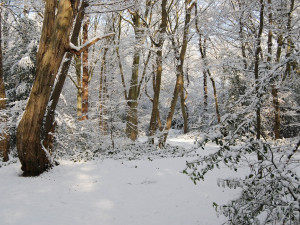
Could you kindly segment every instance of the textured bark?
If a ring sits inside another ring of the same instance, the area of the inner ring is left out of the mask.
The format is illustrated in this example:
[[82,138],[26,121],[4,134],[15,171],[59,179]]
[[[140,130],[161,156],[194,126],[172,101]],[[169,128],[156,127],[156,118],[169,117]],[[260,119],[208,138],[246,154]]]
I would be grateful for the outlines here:
[[134,25],[134,29],[136,45],[135,44],[133,58],[132,71],[129,90],[127,100],[127,107],[128,105],[126,120],[126,131],[127,137],[134,141],[137,138],[138,134],[138,109],[137,111],[138,103],[138,80],[139,74],[140,56],[141,50],[139,46],[141,46],[144,41],[142,37],[144,33],[143,28],[142,30],[143,25],[139,16],[137,12],[133,12],[132,15],[132,20]]
[[159,99],[161,84],[162,70],[162,50],[164,42],[164,36],[166,32],[167,22],[167,11],[166,7],[167,3],[167,0],[162,0],[161,6],[162,10],[161,18],[162,18],[158,34],[159,38],[157,46],[156,46],[158,50],[156,52],[156,73],[155,84],[153,84],[154,90],[154,95],[152,103],[153,103],[151,116],[150,123],[149,136],[150,134],[150,141],[153,145],[154,143],[154,139],[153,137],[157,129],[156,122],[159,121],[159,108],[158,110],[159,103]]
[[134,53],[134,57],[132,69],[132,73],[128,95],[127,103],[128,107],[127,111],[126,130],[127,137],[134,141],[137,138],[138,134],[138,113],[137,109],[138,105],[137,98],[138,100],[138,94],[137,96],[138,90],[137,88],[138,84],[139,67],[140,57],[140,53],[138,49],[138,47],[135,47]]
[[55,78],[66,51],[69,47],[69,38],[75,15],[76,16],[79,0],[60,0],[57,10],[57,14],[55,16],[56,0],[47,0],[46,3],[42,33],[39,47],[39,51],[37,55],[36,78],[33,85],[32,90],[27,103],[25,111],[19,124],[17,130],[17,146],[19,158],[21,163],[24,176],[35,176],[40,174],[50,167],[51,163],[49,157],[49,153],[42,144],[41,136],[42,132],[42,125],[47,105],[48,104]]
[[0,156],[4,162],[9,160],[9,155],[8,157],[9,149],[9,138],[8,131],[6,125],[7,120],[6,113],[4,112],[6,109],[6,101],[5,86],[3,78],[3,64],[2,45],[2,34],[1,30],[2,26],[1,11],[0,13],[0,110],[1,114],[0,121],[3,131],[0,135]]
[[[87,49],[83,52],[82,59],[83,70],[82,77],[82,120],[84,120],[88,119],[88,90],[89,76],[88,57],[88,49]],[[83,44],[85,44],[88,40],[88,30],[89,24],[90,22],[88,17],[83,26]]]
[[[51,95],[50,100],[51,103],[47,110],[46,121],[44,127],[44,141],[43,143],[45,148],[51,153],[53,149],[52,150],[53,143],[52,145],[53,139],[53,134],[55,130],[55,125],[54,121],[55,115],[55,110],[66,79],[72,59],[73,55],[72,53],[68,52],[65,56],[65,60],[63,64],[56,84]],[[78,12],[73,30],[73,32],[71,38],[71,43],[72,43],[77,46],[78,44],[78,38],[82,24],[83,18],[85,13],[85,9],[88,5],[86,1],[83,1],[83,2]]]
[[207,73],[206,68],[203,73],[203,84],[204,101],[203,103],[204,107],[204,111],[205,115],[207,113],[208,99],[208,93],[207,78]]

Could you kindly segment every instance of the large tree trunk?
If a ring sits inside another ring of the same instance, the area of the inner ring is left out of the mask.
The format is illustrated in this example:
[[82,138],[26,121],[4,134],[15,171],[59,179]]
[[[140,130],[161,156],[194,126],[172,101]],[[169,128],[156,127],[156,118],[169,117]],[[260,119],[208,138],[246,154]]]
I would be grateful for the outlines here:
[[3,66],[2,47],[2,34],[1,30],[2,26],[1,13],[0,11],[0,110],[1,114],[0,116],[0,120],[2,131],[0,135],[0,156],[4,162],[9,160],[8,151],[9,153],[9,137],[6,123],[7,121],[7,117],[5,112],[6,108],[6,101],[5,86],[3,76]]
[[[88,49],[83,52],[82,61],[83,66],[82,83],[82,120],[84,120],[88,119],[88,91],[89,75],[88,56]],[[87,18],[84,24],[83,29],[83,44],[85,44],[88,40],[88,36],[89,18]]]
[[137,96],[138,90],[138,77],[139,71],[140,53],[137,46],[136,48],[135,46],[134,55],[133,66],[132,70],[132,74],[129,91],[128,94],[127,105],[128,105],[126,121],[126,131],[127,137],[134,141],[137,138],[138,134],[138,109],[137,111],[138,103],[138,94]]
[[138,79],[139,75],[140,55],[141,50],[140,46],[143,42],[143,37],[142,37],[144,32],[142,28],[143,26],[140,18],[137,12],[133,13],[132,14],[132,18],[134,26],[135,37],[135,41],[136,43],[134,49],[133,61],[132,68],[132,72],[129,90],[128,95],[127,102],[128,110],[127,108],[126,127],[126,131],[127,137],[134,141],[137,138],[138,134],[138,109],[137,111],[138,103]]
[[[65,59],[63,64],[59,75],[58,80],[51,95],[50,100],[51,104],[50,105],[47,109],[46,122],[45,121],[44,132],[43,136],[44,138],[44,146],[50,153],[52,152],[53,140],[53,134],[55,130],[55,125],[54,121],[55,115],[55,110],[59,100],[60,95],[62,91],[71,63],[73,57],[73,53],[67,52],[69,53],[66,53]],[[76,47],[78,44],[78,39],[84,16],[85,12],[85,9],[88,5],[86,1],[83,1],[77,15],[71,38],[71,43],[73,43]]]
[[65,53],[68,48],[69,50],[69,38],[75,15],[76,15],[79,2],[79,0],[60,0],[57,10],[57,14],[55,15],[57,0],[47,0],[45,8],[43,27],[39,47],[39,51],[37,55],[36,78],[31,91],[25,111],[19,124],[17,130],[17,146],[19,158],[22,165],[22,169],[25,176],[36,176],[43,172],[52,165],[49,158],[49,152],[44,147],[41,139],[42,129],[42,125],[47,105],[48,104],[55,78]]

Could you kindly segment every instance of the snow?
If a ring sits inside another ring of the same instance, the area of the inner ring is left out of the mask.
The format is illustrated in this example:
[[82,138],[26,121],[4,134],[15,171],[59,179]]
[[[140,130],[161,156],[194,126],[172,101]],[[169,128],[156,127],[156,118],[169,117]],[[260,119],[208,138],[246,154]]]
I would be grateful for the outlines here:
[[108,37],[115,35],[115,33],[110,33],[106,34],[102,36],[98,36],[93,38],[82,45],[80,46],[75,46],[71,41],[69,44],[70,48],[76,51],[80,52],[82,49],[94,42]]
[[[20,163],[16,163],[5,166],[0,169],[0,178],[1,182],[0,191],[1,195],[0,208],[0,224],[7,225],[54,225],[63,225],[68,224],[77,225],[97,225],[101,224],[110,225],[179,225],[186,224],[190,225],[221,224],[226,220],[222,215],[218,217],[213,207],[213,202],[220,204],[225,203],[238,195],[239,191],[226,189],[217,186],[217,179],[235,175],[226,168],[213,171],[206,177],[205,181],[201,182],[196,185],[191,181],[189,177],[180,172],[185,168],[185,161],[193,159],[189,157],[178,157],[173,158],[141,159],[136,160],[103,158],[87,162],[78,163],[63,161],[51,170],[37,177],[26,178],[21,176]],[[186,138],[180,137],[170,137],[169,143],[189,147],[193,146],[193,139]],[[199,153],[213,151],[214,147],[212,145]]]

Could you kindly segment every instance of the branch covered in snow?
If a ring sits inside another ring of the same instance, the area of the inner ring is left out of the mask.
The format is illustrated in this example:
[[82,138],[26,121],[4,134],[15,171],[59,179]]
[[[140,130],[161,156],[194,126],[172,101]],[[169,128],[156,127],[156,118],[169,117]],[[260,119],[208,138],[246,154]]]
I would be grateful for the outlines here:
[[97,37],[96,37],[92,39],[84,44],[80,46],[76,46],[72,43],[70,41],[69,46],[69,47],[68,51],[77,55],[79,55],[84,51],[86,50],[91,46],[100,40],[105,39],[103,38],[108,38],[115,35],[115,33],[109,33],[103,36]]

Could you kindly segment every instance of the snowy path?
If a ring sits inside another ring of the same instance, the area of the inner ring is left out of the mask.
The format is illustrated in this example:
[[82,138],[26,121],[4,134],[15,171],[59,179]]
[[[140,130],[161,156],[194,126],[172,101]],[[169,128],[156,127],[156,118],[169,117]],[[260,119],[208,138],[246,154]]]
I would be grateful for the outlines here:
[[221,176],[230,176],[231,172],[226,169],[213,171],[206,180],[196,185],[185,175],[179,172],[185,168],[186,158],[165,158],[152,160],[136,160],[132,161],[107,159],[83,163],[63,162],[48,173],[44,173],[40,177],[32,178],[19,177],[20,171],[20,164],[14,164],[0,168],[0,178],[1,182],[0,189],[1,196],[0,205],[0,225],[69,225],[181,225],[202,225],[206,224],[213,225],[222,224],[224,217],[217,217],[216,213],[212,207],[212,202],[224,203],[235,195],[237,191],[219,188],[216,183],[217,178]]

